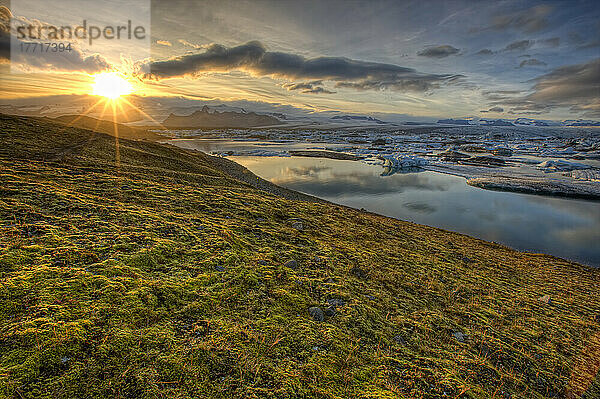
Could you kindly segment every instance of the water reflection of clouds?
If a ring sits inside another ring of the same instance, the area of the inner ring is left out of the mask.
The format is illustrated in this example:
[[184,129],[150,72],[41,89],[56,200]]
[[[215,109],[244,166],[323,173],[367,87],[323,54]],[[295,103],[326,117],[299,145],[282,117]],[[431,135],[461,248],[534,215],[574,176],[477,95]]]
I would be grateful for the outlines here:
[[303,167],[285,168],[289,172],[286,174],[290,175],[301,176],[301,177],[318,175],[326,171],[332,170],[332,167],[310,166],[308,167]]
[[271,179],[271,182],[291,189],[325,197],[337,197],[346,195],[367,194],[377,195],[403,192],[409,190],[448,191],[450,184],[423,173],[405,174],[398,174],[385,179],[373,173],[359,171],[341,172],[329,167],[298,167],[296,168],[285,168],[280,175]]
[[422,202],[407,202],[409,203],[404,203],[403,206],[413,211],[421,213],[430,214],[436,212],[437,208],[429,204]]
[[557,239],[571,246],[582,248],[596,248],[600,239],[600,203],[596,202],[580,200],[566,200],[540,197],[542,198],[531,198],[530,201],[534,201],[538,203],[542,203],[553,209],[560,214],[568,213],[572,218],[574,214],[580,219],[578,223],[564,223],[560,228],[556,228],[552,231],[552,235]]

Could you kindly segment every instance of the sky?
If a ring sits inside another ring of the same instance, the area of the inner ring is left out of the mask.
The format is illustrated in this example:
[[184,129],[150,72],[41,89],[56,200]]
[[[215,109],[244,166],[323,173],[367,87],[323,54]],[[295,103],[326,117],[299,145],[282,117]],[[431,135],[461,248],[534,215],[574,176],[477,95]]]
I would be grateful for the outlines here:
[[[93,52],[99,48],[83,46],[68,64],[57,67],[47,60],[30,68],[28,74],[12,73],[8,62],[0,63],[0,98],[6,99],[89,93],[93,74],[108,69],[127,70],[135,84],[135,93],[140,96],[182,96],[193,99],[232,102],[247,101],[289,106],[306,110],[413,117],[454,118],[477,117],[481,118],[600,119],[600,3],[596,1],[323,1],[171,1],[152,1],[148,54],[123,65],[122,59],[102,48],[100,55]],[[8,58],[11,32],[4,30],[0,39],[0,61]],[[111,12],[94,10],[101,16]],[[6,1],[0,0],[1,5],[11,8]]]

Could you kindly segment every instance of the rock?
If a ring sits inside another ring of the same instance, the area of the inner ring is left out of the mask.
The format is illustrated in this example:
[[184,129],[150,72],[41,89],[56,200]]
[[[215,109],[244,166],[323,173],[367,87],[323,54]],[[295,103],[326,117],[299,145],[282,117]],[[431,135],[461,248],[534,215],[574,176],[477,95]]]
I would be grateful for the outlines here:
[[551,303],[551,299],[549,295],[545,295],[541,297],[537,300],[545,304],[549,304]]
[[225,268],[223,266],[217,265],[213,267],[215,268],[215,270],[219,272],[221,272],[225,271]]
[[328,304],[335,307],[340,306],[344,306],[345,302],[342,299],[338,298],[330,298],[332,299],[328,299],[327,302]]
[[265,260],[259,260],[257,263],[262,266],[265,266],[269,263]]
[[314,320],[318,322],[323,322],[324,320],[324,314],[322,310],[318,307],[310,307],[308,311],[310,315],[313,319]]
[[293,228],[300,231],[304,229],[303,223],[300,221],[295,221],[294,223],[293,221],[292,228]]
[[600,314],[597,314],[595,317],[595,321],[598,323],[600,323]]
[[330,306],[325,310],[324,314],[328,317],[332,317],[336,314],[336,310],[335,307],[331,306]]
[[295,260],[288,260],[284,265],[284,266],[292,269],[296,269],[298,266],[298,262]]
[[452,333],[453,337],[459,342],[461,343],[465,343],[467,341],[468,337],[468,336],[459,331],[457,331]]

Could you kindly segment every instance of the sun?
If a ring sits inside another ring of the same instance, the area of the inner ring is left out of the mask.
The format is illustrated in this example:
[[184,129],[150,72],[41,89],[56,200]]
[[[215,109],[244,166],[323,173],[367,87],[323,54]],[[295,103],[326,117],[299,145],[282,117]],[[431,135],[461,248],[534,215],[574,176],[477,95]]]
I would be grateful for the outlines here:
[[133,90],[133,88],[129,81],[116,72],[106,72],[93,75],[95,81],[92,85],[92,94],[105,97],[109,99],[114,100],[124,95],[131,94]]

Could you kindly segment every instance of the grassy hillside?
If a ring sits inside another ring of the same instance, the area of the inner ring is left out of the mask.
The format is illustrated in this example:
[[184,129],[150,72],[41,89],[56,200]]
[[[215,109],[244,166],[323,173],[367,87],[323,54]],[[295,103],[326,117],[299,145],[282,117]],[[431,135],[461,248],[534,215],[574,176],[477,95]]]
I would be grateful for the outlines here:
[[107,120],[97,119],[89,116],[73,115],[63,115],[52,119],[50,122],[55,122],[69,126],[92,130],[114,136],[117,135],[121,138],[130,139],[140,139],[156,141],[164,138],[157,134],[150,131],[146,128],[138,127],[133,127]]
[[406,398],[413,397],[510,398],[599,397],[600,383],[597,374],[600,363],[600,271],[548,256],[525,254],[471,237],[323,203],[281,199],[230,177],[225,164],[206,155],[148,142],[121,140],[116,148],[114,137],[34,119],[0,116],[0,397],[29,398],[238,398]]

